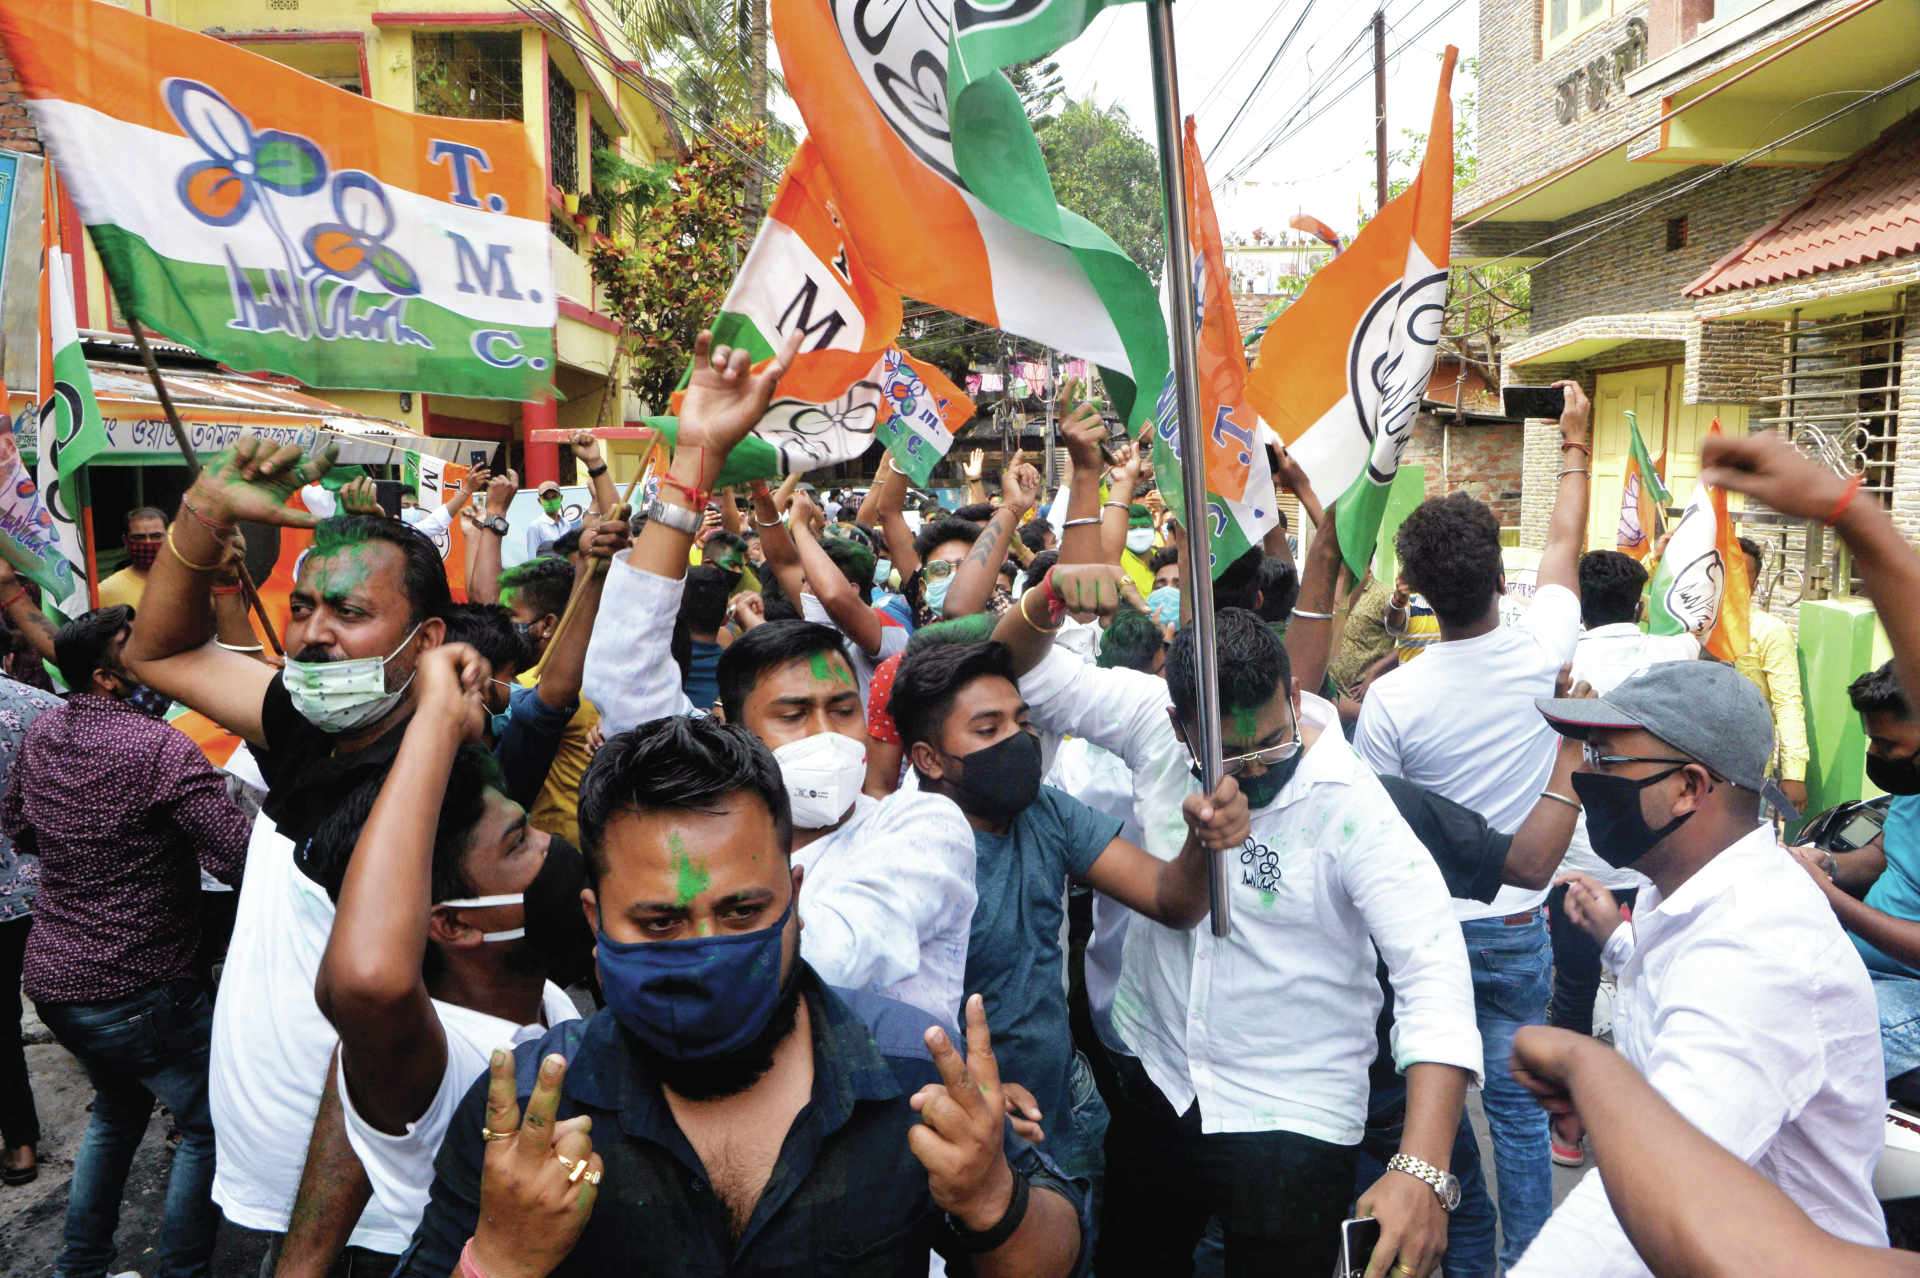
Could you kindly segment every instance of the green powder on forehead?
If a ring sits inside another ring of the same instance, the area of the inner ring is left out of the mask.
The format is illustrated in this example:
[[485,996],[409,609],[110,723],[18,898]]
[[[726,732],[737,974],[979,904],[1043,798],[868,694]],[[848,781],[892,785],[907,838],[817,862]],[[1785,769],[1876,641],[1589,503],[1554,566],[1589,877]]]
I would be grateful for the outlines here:
[[676,876],[676,891],[677,903],[683,908],[689,907],[697,897],[711,885],[711,877],[703,859],[697,862],[688,854],[679,833],[669,832],[668,843]]
[[1258,734],[1258,721],[1259,707],[1235,707],[1228,712],[1228,718],[1237,737],[1243,742],[1253,742]]
[[829,661],[827,654],[819,651],[810,655],[810,667],[813,677],[817,680],[825,682],[838,682],[852,685],[852,680],[845,669]]

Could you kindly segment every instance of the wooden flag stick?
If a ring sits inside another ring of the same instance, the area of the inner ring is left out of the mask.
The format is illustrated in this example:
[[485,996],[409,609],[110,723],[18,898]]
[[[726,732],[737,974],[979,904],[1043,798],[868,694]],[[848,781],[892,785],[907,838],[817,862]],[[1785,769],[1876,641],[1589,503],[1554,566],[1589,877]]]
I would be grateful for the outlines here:
[[[201,466],[158,368],[140,320],[129,316],[128,321],[136,345],[160,403],[167,417],[175,440],[191,478],[198,478]],[[249,606],[255,613],[276,656],[285,657],[285,650],[243,560],[237,565],[239,581]]]

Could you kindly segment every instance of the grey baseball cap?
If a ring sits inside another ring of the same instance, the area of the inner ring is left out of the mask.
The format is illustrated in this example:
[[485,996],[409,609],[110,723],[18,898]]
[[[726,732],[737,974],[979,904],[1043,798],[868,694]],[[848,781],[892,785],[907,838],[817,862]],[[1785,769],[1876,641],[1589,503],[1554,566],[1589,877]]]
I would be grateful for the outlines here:
[[1553,727],[1563,735],[1584,740],[1591,729],[1641,728],[1735,785],[1758,792],[1765,786],[1774,749],[1773,726],[1768,703],[1756,685],[1729,665],[1704,659],[1656,663],[1633,672],[1603,697],[1580,699],[1538,699],[1535,704]]

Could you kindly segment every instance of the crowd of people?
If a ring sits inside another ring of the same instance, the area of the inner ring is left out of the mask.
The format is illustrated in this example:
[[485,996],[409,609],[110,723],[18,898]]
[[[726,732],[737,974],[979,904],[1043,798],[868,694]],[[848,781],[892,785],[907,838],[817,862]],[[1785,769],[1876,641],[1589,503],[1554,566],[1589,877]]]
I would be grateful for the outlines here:
[[[730,453],[760,419],[792,349],[759,370],[703,335],[658,497],[630,510],[590,434],[575,440],[593,497],[578,521],[543,483],[540,520],[518,534],[505,518],[519,479],[477,471],[439,507],[386,515],[359,481],[322,497],[330,459],[244,437],[197,478],[173,515],[143,507],[127,516],[128,568],[101,584],[102,607],[55,629],[0,565],[0,610],[67,692],[0,677],[0,1008],[22,990],[95,1089],[69,1192],[61,1276],[112,1274],[122,1192],[156,1100],[179,1131],[153,1267],[166,1278],[208,1274],[219,1220],[270,1236],[263,1276],[643,1274],[1308,1275],[1334,1268],[1350,1217],[1379,1222],[1366,1277],[1920,1272],[1889,1240],[1873,1185],[1888,1093],[1920,1084],[1920,560],[1877,504],[1773,436],[1708,442],[1702,480],[1837,530],[1880,609],[1894,657],[1848,689],[1868,737],[1867,776],[1894,797],[1879,836],[1846,852],[1782,846],[1775,819],[1808,801],[1794,636],[1756,609],[1750,653],[1734,666],[1640,628],[1650,564],[1584,545],[1591,481],[1587,396],[1564,382],[1560,475],[1527,607],[1510,600],[1496,516],[1463,492],[1424,502],[1397,529],[1395,580],[1348,573],[1333,514],[1284,450],[1271,459],[1299,518],[1218,572],[1207,635],[1193,622],[1184,531],[1159,496],[1144,445],[1114,444],[1091,402],[1059,425],[1072,470],[1051,522],[1041,472],[1015,454],[990,495],[977,453],[958,509],[909,511],[909,477],[887,462],[864,493],[785,482],[714,491]],[[312,528],[279,661],[254,636],[239,578],[241,522]],[[0,1173],[31,1180],[41,1136],[14,1012],[0,1027]],[[1201,642],[1213,644],[1224,767],[1211,792],[1200,784]],[[164,718],[179,704],[243,742],[221,768]],[[432,537],[459,518],[478,544],[457,602]],[[1208,928],[1213,859],[1224,859],[1232,930]],[[1609,970],[1612,1047],[1590,1037]],[[1553,1163],[1589,1168],[1556,1208]],[[1465,1108],[1477,1088],[1492,1144],[1481,1148]]]

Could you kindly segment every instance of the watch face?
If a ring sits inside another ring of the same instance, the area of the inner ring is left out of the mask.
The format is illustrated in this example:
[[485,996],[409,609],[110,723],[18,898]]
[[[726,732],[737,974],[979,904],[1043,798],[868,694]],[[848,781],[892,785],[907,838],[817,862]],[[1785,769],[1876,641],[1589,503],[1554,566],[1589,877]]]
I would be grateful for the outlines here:
[[1441,1195],[1444,1208],[1449,1213],[1453,1212],[1459,1204],[1462,1196],[1460,1182],[1453,1174],[1444,1174],[1444,1180]]

